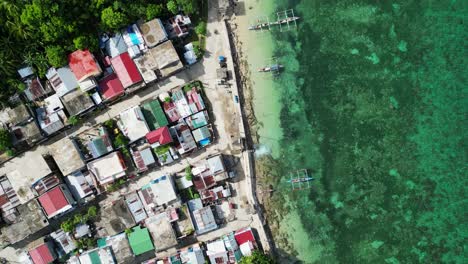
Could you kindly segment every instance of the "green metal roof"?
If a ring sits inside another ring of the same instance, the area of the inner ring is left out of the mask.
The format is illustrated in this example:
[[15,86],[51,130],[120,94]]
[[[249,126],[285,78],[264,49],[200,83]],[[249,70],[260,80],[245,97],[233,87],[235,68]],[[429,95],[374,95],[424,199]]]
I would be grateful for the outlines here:
[[150,102],[143,104],[141,108],[143,114],[148,125],[150,129],[150,130],[154,130],[158,128],[163,126],[167,126],[169,124],[161,105],[157,99]]
[[101,238],[97,240],[97,244],[99,248],[100,247],[101,248],[106,246],[107,245],[106,238]]
[[134,255],[139,255],[154,249],[153,243],[152,242],[148,231],[147,228],[142,228],[138,226],[134,228],[133,227],[133,232],[128,235],[128,239]]
[[93,264],[101,264],[101,261],[99,256],[98,251],[94,251],[90,253],[89,252],[89,256],[91,260],[91,262]]

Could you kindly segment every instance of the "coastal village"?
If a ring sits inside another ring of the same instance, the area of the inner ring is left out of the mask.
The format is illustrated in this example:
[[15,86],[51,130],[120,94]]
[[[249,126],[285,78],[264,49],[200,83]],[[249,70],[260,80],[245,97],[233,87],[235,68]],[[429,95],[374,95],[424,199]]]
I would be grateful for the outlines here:
[[[139,20],[118,31],[99,36],[99,51],[77,50],[68,55],[68,65],[58,68],[51,67],[42,80],[29,65],[18,65],[18,76],[25,85],[24,91],[11,98],[12,106],[0,110],[0,123],[13,139],[14,153],[3,152],[0,157],[0,214],[0,263],[146,263],[192,263],[236,263],[253,252],[269,250],[268,240],[263,227],[265,223],[258,211],[253,182],[252,151],[248,148],[234,65],[227,22],[223,19],[223,6],[209,7],[205,53],[203,58],[188,36],[193,32],[192,18],[182,12],[167,19]],[[229,5],[228,1],[219,1],[221,5]]]

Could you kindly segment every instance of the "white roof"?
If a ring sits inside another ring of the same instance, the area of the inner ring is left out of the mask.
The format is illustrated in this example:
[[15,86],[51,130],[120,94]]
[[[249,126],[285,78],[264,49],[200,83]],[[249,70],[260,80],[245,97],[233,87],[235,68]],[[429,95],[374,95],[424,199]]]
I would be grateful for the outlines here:
[[32,67],[26,66],[28,67],[24,67],[18,70],[19,76],[20,74],[21,78],[23,78],[27,77],[33,74],[34,74]]
[[194,64],[197,60],[196,54],[195,54],[193,50],[189,50],[184,53],[184,57],[187,63],[190,65]]
[[153,199],[156,204],[159,205],[167,204],[177,199],[177,197],[172,181],[172,177],[170,176],[163,176],[153,180],[148,184],[142,187],[142,191],[143,190],[147,188],[151,188],[151,190],[154,196]]
[[50,154],[51,154],[58,166],[60,170],[64,176],[68,175],[84,167],[85,167],[85,162],[81,159],[81,155],[75,145],[70,138],[66,137],[48,146]]
[[67,184],[73,196],[78,200],[83,198],[93,193],[90,183],[86,179],[82,172],[77,172],[75,173],[68,175],[70,176],[65,177],[65,181]]
[[224,164],[223,163],[222,157],[221,155],[217,155],[207,159],[207,162],[209,167],[211,171],[214,175],[220,173],[225,172]]
[[180,256],[182,263],[199,264],[203,264],[205,263],[205,259],[203,255],[203,251],[198,247],[199,248],[192,248],[192,250],[191,251],[187,250],[180,252]]
[[29,151],[6,162],[0,166],[0,175],[6,175],[17,195],[19,200],[22,204],[34,198],[35,196],[31,189],[31,185],[40,179],[52,173],[50,168],[44,159],[42,155],[46,153],[46,147],[37,147],[36,149]]
[[251,241],[247,241],[249,242],[246,242],[240,245],[240,249],[243,256],[250,256],[252,253],[252,249],[253,251],[254,247]]
[[185,177],[181,177],[176,180],[177,186],[180,189],[185,189],[190,187],[193,186],[193,181],[189,180],[188,181]]
[[104,184],[115,180],[115,179],[123,177],[125,173],[126,168],[122,165],[119,155],[119,151],[115,151],[107,155],[95,160],[89,162],[87,166],[89,171],[95,176],[97,180],[100,184]]
[[111,58],[116,57],[121,54],[127,51],[128,47],[124,40],[122,35],[118,32],[114,37],[110,38],[106,43],[106,51],[107,53]]
[[207,244],[207,252],[206,252],[208,256],[220,253],[226,252],[226,250],[225,245],[223,240],[218,240]]
[[69,234],[64,232],[64,231],[60,229],[56,231],[51,233],[50,235],[60,246],[65,252],[66,253],[68,253],[76,249],[76,246],[74,242],[71,238]]
[[136,193],[132,193],[130,194],[125,196],[125,200],[134,219],[136,223],[142,221],[147,218],[147,215],[140,200],[138,195]]
[[118,125],[121,131],[129,138],[130,142],[133,142],[143,137],[150,131],[147,125],[144,117],[139,106],[135,106],[120,113],[119,118]]
[[54,94],[44,99],[44,101],[46,108],[47,113],[51,113],[64,109],[64,107],[61,101],[59,96],[56,94]]
[[85,79],[83,81],[79,82],[80,89],[84,92],[92,89],[96,87],[97,87],[97,83],[93,76]]
[[204,127],[201,127],[192,131],[193,136],[195,140],[195,141],[199,142],[204,139],[208,138],[212,135],[211,134],[207,126],[202,126]]
[[[47,79],[48,78],[57,94],[60,96],[62,96],[75,89],[79,87],[78,81],[68,66],[57,69],[53,68],[50,68],[46,74]],[[59,77],[60,81],[56,81],[57,79]],[[56,86],[53,84],[57,82]]]
[[83,253],[79,256],[80,263],[83,264],[94,264],[91,260],[90,256],[89,255],[90,253],[96,251],[98,254],[100,258],[101,264],[113,264],[115,263],[113,259],[112,253],[110,247],[106,247],[104,248],[100,248],[96,249]]

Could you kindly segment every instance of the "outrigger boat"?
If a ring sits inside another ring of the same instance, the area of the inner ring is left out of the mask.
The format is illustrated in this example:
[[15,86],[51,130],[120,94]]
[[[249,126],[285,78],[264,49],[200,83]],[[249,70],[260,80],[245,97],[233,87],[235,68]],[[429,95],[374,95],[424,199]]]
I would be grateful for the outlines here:
[[307,169],[300,169],[302,170],[298,170],[294,173],[290,173],[290,179],[286,181],[291,184],[291,187],[293,191],[307,189],[311,188],[311,183],[314,179],[313,177],[309,176]]
[[[272,25],[278,25],[290,23],[300,19],[300,17],[294,16],[293,17],[289,17],[273,22],[260,23],[258,24],[249,26],[248,30],[256,30],[267,29]],[[260,22],[259,20],[258,22]]]
[[265,67],[263,67],[258,69],[258,72],[274,72],[282,70],[284,67],[283,65],[279,64],[273,64],[273,65]]

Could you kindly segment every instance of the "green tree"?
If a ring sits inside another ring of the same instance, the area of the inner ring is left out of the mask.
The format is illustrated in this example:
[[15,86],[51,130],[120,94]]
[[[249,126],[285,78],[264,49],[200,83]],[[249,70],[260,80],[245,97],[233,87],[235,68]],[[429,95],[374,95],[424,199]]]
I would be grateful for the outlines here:
[[97,210],[96,206],[92,206],[88,209],[87,214],[88,219],[92,219],[97,216]]
[[192,172],[191,167],[189,164],[185,169],[185,178],[189,181],[191,181],[193,176]]
[[60,226],[63,231],[66,232],[71,232],[73,231],[75,226],[72,221],[71,219],[68,219],[63,222],[62,222]]
[[79,36],[73,39],[73,41],[75,49],[81,50],[88,49],[91,51],[96,51],[98,48],[98,40],[97,36],[92,35],[88,35],[86,36]]
[[247,256],[243,257],[239,263],[240,264],[274,264],[275,262],[270,256],[263,253],[257,250],[256,250],[252,252],[251,256]]
[[205,36],[206,34],[207,27],[206,22],[203,21],[199,23],[195,28],[195,33],[196,31],[197,35],[200,35]]
[[176,4],[175,0],[169,0],[166,5],[168,10],[173,14],[177,14],[179,11],[177,3]]
[[122,12],[116,11],[111,7],[108,7],[103,10],[102,9],[101,17],[101,21],[106,29],[115,30],[119,29],[126,25],[128,22],[127,18]]
[[188,14],[192,14],[196,11],[197,7],[196,2],[195,0],[177,0],[177,3],[181,8],[184,12],[184,13]]
[[203,51],[200,46],[200,43],[197,41],[193,42],[192,43],[194,52],[197,58],[201,58],[203,55]]
[[124,146],[128,145],[129,141],[127,137],[125,137],[121,132],[120,134],[116,136],[114,143],[115,143],[116,147],[126,147]]
[[47,47],[46,48],[46,54],[48,61],[52,66],[57,67],[61,67],[67,64],[66,52],[62,47],[58,46],[49,46]]
[[0,151],[6,151],[10,149],[13,145],[12,137],[9,131],[5,129],[0,129]]
[[69,116],[68,122],[72,125],[77,125],[79,122],[79,117],[75,116],[71,116],[70,118]]
[[160,17],[163,13],[164,12],[164,8],[162,4],[149,4],[146,9],[146,19],[149,20]]

